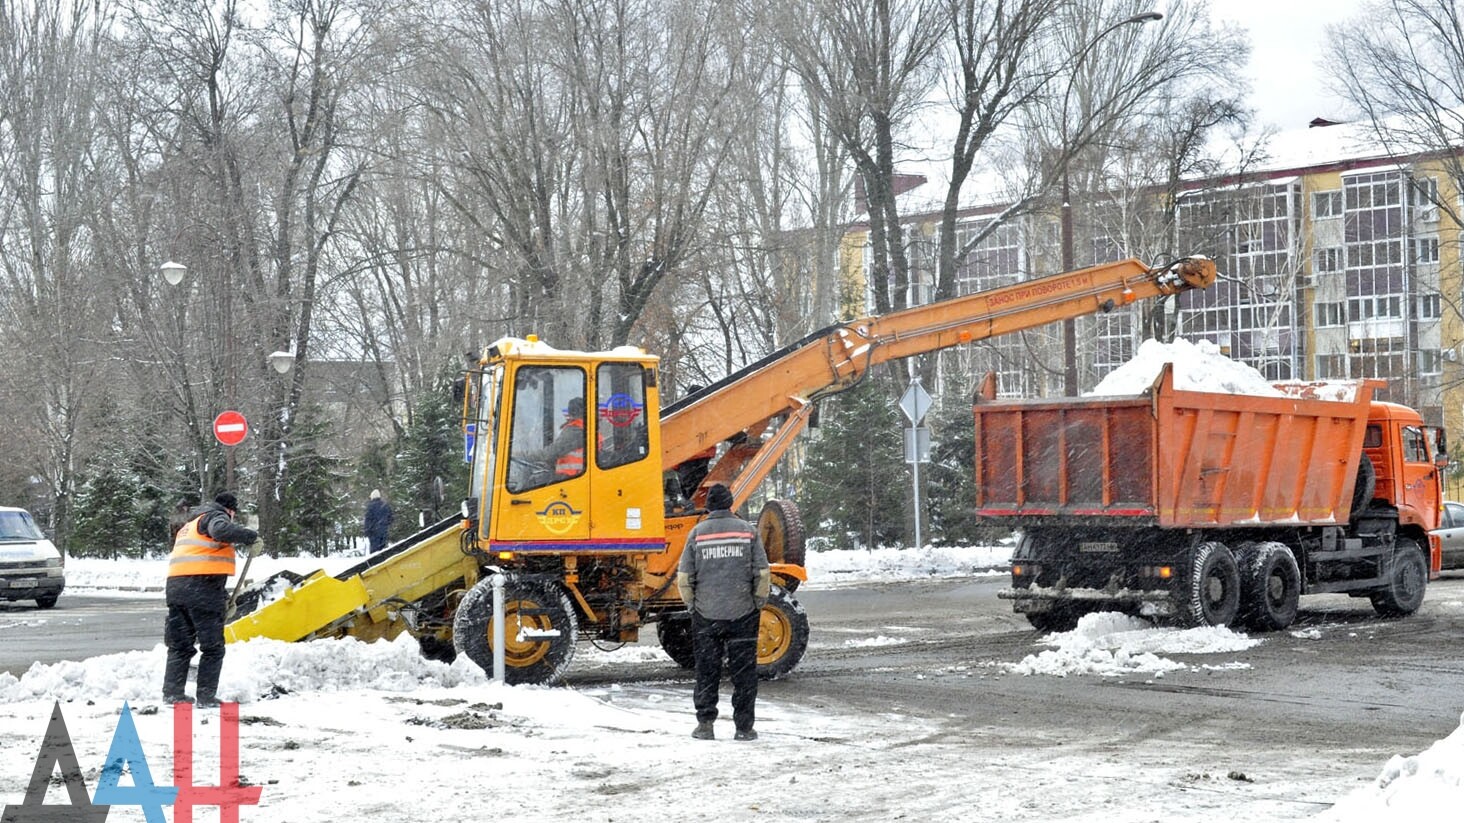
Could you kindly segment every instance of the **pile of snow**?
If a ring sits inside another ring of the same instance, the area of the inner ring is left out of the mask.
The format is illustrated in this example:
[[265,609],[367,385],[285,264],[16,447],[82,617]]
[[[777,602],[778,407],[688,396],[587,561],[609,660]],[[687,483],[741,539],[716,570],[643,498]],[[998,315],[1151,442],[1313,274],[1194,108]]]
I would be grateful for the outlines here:
[[[484,673],[464,657],[450,665],[422,658],[415,640],[405,635],[392,642],[367,643],[351,638],[318,640],[307,643],[287,643],[263,638],[229,645],[219,689],[220,698],[245,704],[265,698],[296,692],[329,692],[363,689],[392,692],[485,683]],[[158,699],[166,657],[163,645],[148,651],[132,651],[52,664],[34,664],[20,679],[0,671],[0,704],[41,699],[146,701]]]
[[1087,396],[1124,396],[1141,394],[1151,387],[1166,363],[1173,363],[1175,388],[1180,390],[1267,396],[1284,396],[1264,376],[1248,365],[1232,360],[1221,352],[1215,343],[1204,340],[1194,343],[1179,338],[1168,345],[1149,338],[1143,342],[1133,358],[1106,376]]
[[1316,819],[1328,823],[1377,823],[1381,821],[1458,819],[1460,805],[1464,802],[1464,717],[1461,717],[1461,726],[1444,739],[1436,742],[1428,749],[1415,756],[1395,756],[1386,764],[1373,784],[1354,791]]
[[[1262,642],[1224,627],[1205,627],[1186,629],[1159,628],[1145,620],[1116,612],[1102,612],[1083,616],[1073,631],[1049,634],[1039,642],[1056,648],[1031,655],[1007,667],[1010,672],[1023,675],[1089,675],[1112,676],[1145,672],[1159,677],[1169,671],[1188,668],[1186,664],[1159,656],[1163,654],[1214,654],[1242,651]],[[1246,664],[1221,664],[1220,668],[1244,668]]]

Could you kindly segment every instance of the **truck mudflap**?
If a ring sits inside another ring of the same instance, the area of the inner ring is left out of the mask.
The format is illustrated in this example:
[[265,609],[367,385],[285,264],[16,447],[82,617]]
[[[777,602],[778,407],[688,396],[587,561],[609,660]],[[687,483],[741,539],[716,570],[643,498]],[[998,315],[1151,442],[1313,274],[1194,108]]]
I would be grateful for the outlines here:
[[1112,605],[1119,608],[1138,606],[1138,613],[1144,616],[1165,617],[1176,615],[1179,603],[1171,592],[1163,590],[1120,588],[1110,589],[1063,587],[1043,587],[1034,585],[1026,588],[1012,588],[999,591],[997,595],[999,599],[1014,601],[1014,611],[1020,613],[1036,613],[1048,611],[1061,602],[1079,602],[1091,606]]

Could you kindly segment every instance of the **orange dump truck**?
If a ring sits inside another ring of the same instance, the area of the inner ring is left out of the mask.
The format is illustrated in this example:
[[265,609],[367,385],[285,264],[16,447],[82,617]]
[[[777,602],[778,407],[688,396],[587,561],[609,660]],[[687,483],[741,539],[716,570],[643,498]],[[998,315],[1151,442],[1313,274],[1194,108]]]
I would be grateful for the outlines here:
[[1282,629],[1295,619],[1300,595],[1327,591],[1367,597],[1382,616],[1402,616],[1417,610],[1440,561],[1435,539],[1427,534],[1439,524],[1441,467],[1447,462],[1444,435],[1408,407],[1371,400],[1378,381],[1324,384],[1276,383],[1283,397],[1176,390],[1171,366],[1166,366],[1144,395],[991,402],[992,390],[975,404],[977,512],[985,522],[1021,531],[1012,562],[1012,587],[1000,593],[1039,630],[1070,629],[1088,610],[1115,609],[1197,625],[1240,625],[1260,629]]

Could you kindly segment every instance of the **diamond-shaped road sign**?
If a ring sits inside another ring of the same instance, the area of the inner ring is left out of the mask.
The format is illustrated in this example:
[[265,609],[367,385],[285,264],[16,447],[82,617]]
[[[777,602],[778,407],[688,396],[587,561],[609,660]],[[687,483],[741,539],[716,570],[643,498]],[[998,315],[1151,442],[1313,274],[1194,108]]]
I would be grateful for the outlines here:
[[925,416],[932,404],[932,399],[919,382],[912,381],[910,385],[899,401],[900,408],[913,425],[918,426]]

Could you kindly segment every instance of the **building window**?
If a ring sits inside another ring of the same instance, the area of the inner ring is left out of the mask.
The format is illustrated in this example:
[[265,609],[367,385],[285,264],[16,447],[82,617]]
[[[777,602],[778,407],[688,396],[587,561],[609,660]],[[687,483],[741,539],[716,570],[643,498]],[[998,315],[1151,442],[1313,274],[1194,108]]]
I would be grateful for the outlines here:
[[1410,240],[1410,257],[1415,264],[1437,264],[1439,260],[1439,241],[1437,237],[1420,237]]
[[1317,303],[1315,308],[1317,327],[1336,327],[1345,325],[1344,304],[1336,302]]
[[1318,355],[1317,360],[1317,379],[1323,380],[1346,379],[1348,374],[1346,355],[1336,354],[1332,355]]
[[1350,322],[1360,322],[1373,319],[1384,318],[1403,318],[1401,296],[1392,296],[1376,296],[1349,298],[1348,305]]
[[1438,320],[1441,316],[1441,295],[1437,293],[1419,295],[1418,300],[1417,316],[1419,320]]
[[1314,192],[1312,197],[1313,211],[1313,217],[1319,219],[1341,217],[1343,213],[1343,194],[1341,190]]
[[1431,177],[1411,179],[1409,187],[1409,204],[1412,215],[1421,222],[1432,223],[1439,219],[1438,179]]
[[1441,372],[1441,352],[1437,349],[1422,349],[1417,352],[1418,358],[1419,374],[1437,374]]
[[1331,273],[1343,271],[1342,247],[1319,248],[1315,253],[1314,273]]

